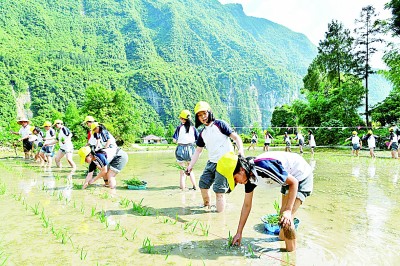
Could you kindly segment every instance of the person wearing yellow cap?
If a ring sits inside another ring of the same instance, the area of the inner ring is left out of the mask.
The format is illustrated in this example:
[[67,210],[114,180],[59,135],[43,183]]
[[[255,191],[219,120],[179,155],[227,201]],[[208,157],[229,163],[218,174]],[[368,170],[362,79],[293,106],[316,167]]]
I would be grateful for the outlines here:
[[352,148],[352,155],[359,156],[359,152],[362,147],[362,143],[361,139],[357,136],[357,132],[355,131],[353,131],[351,136],[344,141],[346,141],[351,140]]
[[[61,120],[55,120],[54,123],[55,127],[59,130],[58,137],[59,149],[56,155],[55,160],[57,167],[61,168],[62,167],[61,163],[61,159],[65,156],[66,156],[68,162],[71,167],[71,168],[75,169],[76,168],[76,164],[73,160],[73,152],[74,150],[72,140],[71,142],[72,135],[71,131],[65,126],[63,125],[63,121]],[[54,140],[53,144],[57,144],[57,140]]]
[[112,134],[105,128],[105,126],[97,122],[93,122],[91,125],[91,133],[94,137],[96,141],[95,150],[106,148],[116,148],[117,146],[116,141]]
[[37,137],[36,138],[33,142],[33,147],[34,157],[35,161],[42,163],[43,158],[39,155],[42,145],[43,147],[43,138],[44,136],[42,132],[39,127],[35,126],[37,127],[31,127],[31,129],[33,136]]
[[87,134],[87,140],[88,140],[86,145],[90,147],[95,147],[97,143],[97,141],[94,137],[94,134],[92,134],[91,126],[95,121],[94,117],[90,116],[86,116],[84,120],[84,122],[88,129]]
[[[120,148],[109,148],[95,151],[86,145],[78,150],[78,154],[81,160],[81,164],[88,163],[89,165],[89,169],[82,189],[86,189],[88,185],[92,184],[98,180],[99,178],[103,178],[105,185],[112,189],[116,187],[116,176],[125,166],[128,161],[128,157],[127,153]],[[95,168],[99,169],[99,173],[93,178]]]
[[[173,135],[173,142],[178,144],[176,148],[175,153],[176,160],[179,165],[183,167],[187,167],[195,151],[195,142],[198,137],[198,132],[196,128],[192,125],[191,118],[191,114],[189,110],[182,110],[179,115],[180,125],[176,129]],[[180,178],[180,187],[183,191],[186,187],[186,175],[183,169],[179,171]],[[192,171],[189,176],[192,184],[192,189],[196,191],[196,186],[194,173]]]
[[391,154],[393,159],[397,159],[398,157],[398,137],[396,133],[395,135],[394,128],[393,127],[389,128],[390,135],[389,136],[389,141],[390,141],[387,148],[391,150]]
[[[51,167],[52,163],[52,158],[54,155],[54,148],[56,136],[56,132],[55,131],[52,127],[52,123],[49,121],[45,121],[43,125],[43,126],[45,130],[43,141],[43,145],[39,153],[40,157],[42,158],[44,162],[47,162],[47,166]],[[44,164],[41,165],[44,166]]]
[[296,250],[296,235],[294,225],[294,217],[296,212],[299,207],[312,192],[313,188],[313,175],[311,166],[306,162],[302,156],[296,153],[291,153],[280,151],[273,151],[264,153],[256,157],[251,157],[245,158],[230,152],[223,155],[219,160],[217,166],[217,171],[228,180],[230,191],[234,190],[236,184],[245,184],[245,195],[240,217],[239,223],[236,234],[233,238],[232,245],[240,245],[244,226],[251,211],[253,194],[254,190],[261,181],[261,178],[269,178],[281,185],[282,198],[280,212],[280,225],[282,229],[279,234],[279,238],[285,241],[286,249],[288,252]]
[[195,126],[198,127],[204,125],[196,142],[197,147],[187,168],[185,173],[190,174],[193,168],[200,156],[204,148],[206,147],[208,151],[208,155],[209,159],[199,181],[199,186],[201,190],[204,205],[206,208],[210,208],[210,187],[213,186],[213,190],[216,194],[216,212],[222,212],[225,207],[225,194],[229,189],[226,179],[216,171],[216,166],[218,161],[226,152],[233,151],[233,147],[230,138],[235,141],[238,148],[238,153],[244,156],[243,145],[240,137],[225,121],[221,120],[215,119],[210,106],[207,102],[201,101],[196,104],[194,109],[195,115]]
[[368,130],[367,134],[362,138],[363,141],[367,141],[368,146],[370,153],[371,158],[375,158],[375,155],[374,150],[376,146],[376,138],[377,140],[378,136],[374,135],[372,131],[373,130]]
[[19,118],[17,122],[21,127],[18,132],[10,131],[11,134],[18,135],[21,137],[18,141],[22,141],[23,145],[23,150],[25,155],[25,159],[27,160],[32,156],[31,153],[33,146],[32,141],[28,141],[31,134],[30,125],[29,127],[30,122],[29,119],[25,118]]

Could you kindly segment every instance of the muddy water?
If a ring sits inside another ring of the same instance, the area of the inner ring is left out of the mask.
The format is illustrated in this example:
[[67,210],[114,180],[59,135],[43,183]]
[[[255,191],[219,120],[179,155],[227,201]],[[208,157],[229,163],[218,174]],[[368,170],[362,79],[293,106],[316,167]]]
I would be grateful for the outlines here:
[[[19,159],[0,159],[0,215],[2,222],[0,229],[0,266],[4,260],[6,265],[130,265],[310,265],[395,265],[400,259],[400,224],[399,161],[379,158],[374,160],[366,157],[353,158],[343,151],[317,153],[313,160],[306,153],[305,157],[315,168],[315,190],[300,209],[297,216],[301,220],[298,232],[298,248],[296,252],[288,253],[283,251],[284,245],[276,236],[264,233],[260,217],[274,212],[273,205],[274,200],[280,201],[279,187],[273,184],[263,183],[254,191],[253,209],[245,227],[242,248],[228,248],[227,243],[228,236],[235,233],[244,195],[244,187],[239,186],[227,198],[227,211],[220,214],[203,209],[200,191],[180,191],[177,169],[169,165],[175,161],[173,151],[130,153],[128,165],[118,177],[118,187],[114,192],[102,187],[100,182],[86,190],[78,189],[84,178],[84,167],[80,166],[76,172],[70,172],[69,168],[59,169],[45,169]],[[148,183],[148,190],[126,190],[121,180],[137,176]],[[198,178],[205,164],[205,153],[194,168]],[[134,210],[132,202],[137,206]]]

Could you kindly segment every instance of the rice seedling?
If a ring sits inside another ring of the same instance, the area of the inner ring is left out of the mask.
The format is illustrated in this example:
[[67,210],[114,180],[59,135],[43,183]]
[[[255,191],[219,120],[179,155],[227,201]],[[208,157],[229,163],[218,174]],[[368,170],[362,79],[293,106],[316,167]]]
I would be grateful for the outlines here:
[[136,236],[137,231],[137,227],[132,235],[132,240],[134,240],[135,239],[137,235]]
[[63,197],[62,192],[58,192],[57,199],[57,200],[62,201]]
[[80,211],[83,215],[85,212],[85,211],[83,203],[82,202],[80,209]]
[[115,229],[116,231],[120,229],[120,221],[117,221],[115,227]]
[[146,207],[142,205],[143,199],[143,197],[139,203],[136,203],[132,201],[133,208],[133,212],[134,211],[141,215],[141,216],[145,216],[150,215],[150,208],[148,207]]
[[47,190],[47,187],[44,183],[43,181],[41,188],[41,190]]
[[171,163],[173,164],[169,164],[169,166],[176,168],[179,170],[185,171],[186,169],[186,168],[182,166],[177,163]]
[[7,259],[8,261],[8,256],[5,255],[3,251],[1,252],[0,253],[0,266],[2,266],[6,265]]
[[253,258],[260,258],[260,256],[255,255],[254,251],[251,246],[252,245],[248,244],[248,250],[250,254],[250,256],[248,257]]
[[83,248],[83,246],[80,251],[80,258],[81,260],[85,260],[87,255],[87,250],[86,252]]
[[74,200],[73,204],[73,208],[76,209],[76,201]]
[[81,190],[83,186],[83,184],[79,184],[73,183],[73,189],[77,190]]
[[145,238],[142,244],[142,248],[146,251],[146,253],[150,254],[154,254],[155,253],[154,246],[155,245],[152,245],[150,240],[147,236],[146,239]]
[[199,221],[195,220],[194,224],[192,228],[192,232],[193,234],[196,229],[197,225]]
[[67,198],[63,198],[65,199],[65,205],[68,205],[70,201],[71,200]]
[[230,233],[230,232],[229,230],[228,237],[228,247],[232,247],[233,241],[233,237]]
[[109,222],[107,218],[105,221],[105,225],[107,229],[109,226]]
[[58,174],[54,174],[55,181],[56,179],[57,181],[60,180],[61,176]]
[[4,183],[0,183],[0,195],[4,195],[6,191],[6,184]]
[[35,215],[38,215],[39,213],[39,202],[37,203],[33,206],[31,206],[31,209]]
[[121,237],[125,237],[127,239],[125,236],[127,232],[128,231],[124,228],[122,228],[121,231]]
[[64,244],[66,244],[68,239],[70,239],[70,236],[69,238],[67,230],[60,230],[58,231],[57,231],[55,235],[56,235],[56,240],[61,239],[61,243]]
[[106,222],[107,218],[105,214],[105,212],[103,209],[98,215],[100,222],[102,223]]
[[209,234],[210,225],[208,224],[204,224],[201,222],[200,221],[200,225],[203,235],[204,236],[208,236]]
[[129,200],[125,197],[126,198],[121,199],[119,202],[120,206],[124,207],[125,208],[129,207],[131,201]]
[[91,212],[91,217],[94,217],[96,215],[96,211],[97,205],[93,207],[92,205]]
[[99,196],[101,197],[99,198],[104,199],[109,199],[110,198],[110,194],[107,192],[105,192]]
[[44,210],[42,210],[41,215],[42,225],[44,228],[48,228],[49,226],[49,218],[47,217],[46,216],[44,212]]

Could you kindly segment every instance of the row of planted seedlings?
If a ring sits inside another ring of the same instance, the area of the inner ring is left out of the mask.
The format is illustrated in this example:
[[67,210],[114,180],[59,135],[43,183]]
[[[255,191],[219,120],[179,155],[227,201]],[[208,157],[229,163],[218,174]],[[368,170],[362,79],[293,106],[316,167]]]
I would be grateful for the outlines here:
[[[177,214],[173,217],[167,216],[150,207],[143,205],[143,199],[139,202],[135,202],[126,198],[124,198],[119,201],[120,206],[127,209],[132,203],[132,212],[140,216],[155,216],[158,221],[164,224],[176,225],[180,219]],[[187,233],[205,236],[209,236],[210,224],[194,219],[193,220],[179,223],[180,227]],[[48,192],[51,196],[55,196],[59,202],[61,202],[66,206],[71,206],[84,215],[86,207],[84,202],[77,204],[75,200],[72,203],[69,198],[63,196],[62,191],[55,192],[55,190],[46,188],[46,187],[43,183],[41,189]],[[133,229],[128,232],[128,228],[123,226],[119,220],[113,224],[114,231],[120,230],[120,236],[126,240],[134,241],[137,238],[138,228]],[[90,217],[95,218],[105,226],[105,229],[110,229],[109,217],[104,209],[97,210],[97,204],[96,204],[90,208]],[[146,236],[143,241],[141,251],[144,253],[165,255],[167,260],[170,253],[170,250],[157,251],[149,236]],[[253,250],[250,244],[248,244],[248,252],[251,258],[260,257],[255,255]],[[96,195],[102,199],[108,199],[112,196],[107,192]],[[82,185],[80,184],[73,183],[72,189],[76,190],[81,189]],[[87,252],[83,248],[80,250],[81,258],[86,258]],[[94,195],[97,188],[92,188],[88,190],[90,194]],[[54,177],[57,181],[61,179],[60,174],[54,174]],[[225,246],[230,249],[229,235]],[[61,240],[66,234],[59,233]],[[65,178],[65,183],[70,182]],[[42,222],[46,225],[46,221]]]

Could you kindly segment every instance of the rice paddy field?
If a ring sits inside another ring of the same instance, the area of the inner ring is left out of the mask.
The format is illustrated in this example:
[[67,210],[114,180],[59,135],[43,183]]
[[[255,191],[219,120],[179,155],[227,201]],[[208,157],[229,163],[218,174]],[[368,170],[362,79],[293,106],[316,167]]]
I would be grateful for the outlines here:
[[[200,190],[179,190],[178,169],[172,166],[175,162],[174,151],[169,149],[160,151],[144,151],[130,152],[128,165],[117,177],[117,189],[113,190],[103,187],[101,181],[85,190],[80,189],[85,177],[86,166],[79,165],[76,172],[67,167],[61,169],[41,167],[35,163],[4,154],[0,155],[0,216],[2,223],[0,230],[0,265],[396,265],[400,260],[400,186],[399,182],[400,160],[388,159],[389,151],[378,152],[378,158],[371,160],[363,150],[359,158],[350,156],[350,150],[318,150],[312,159],[308,152],[303,156],[314,168],[314,192],[305,202],[296,215],[300,222],[297,234],[297,251],[288,253],[284,250],[285,244],[275,236],[265,232],[261,217],[275,212],[273,204],[276,199],[280,203],[280,187],[264,180],[254,191],[253,208],[245,227],[241,247],[229,247],[228,241],[236,232],[244,196],[244,187],[240,184],[227,198],[227,206],[224,214],[203,209]],[[147,190],[128,190],[122,180],[136,177],[147,182]],[[207,157],[206,151],[197,163],[194,169],[197,181],[205,165]],[[245,155],[257,155],[262,153],[260,146],[257,151],[247,151]],[[212,192],[212,204],[215,204],[215,196]],[[188,178],[186,186],[191,186]],[[79,162],[77,155],[74,162]]]

